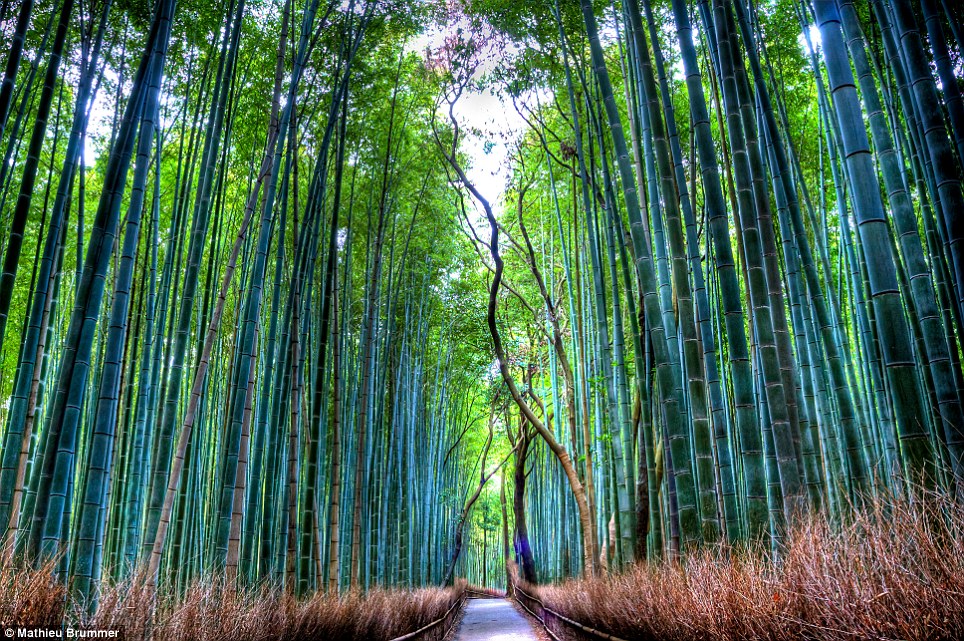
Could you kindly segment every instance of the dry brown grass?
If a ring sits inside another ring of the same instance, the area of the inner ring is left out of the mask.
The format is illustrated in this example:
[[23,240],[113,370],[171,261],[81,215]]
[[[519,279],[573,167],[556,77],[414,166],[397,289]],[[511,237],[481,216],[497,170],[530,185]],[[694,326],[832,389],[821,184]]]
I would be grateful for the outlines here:
[[[0,561],[0,623],[12,626],[42,626],[63,620],[65,605],[65,588],[51,578],[56,565],[52,561],[38,572],[7,561]],[[0,558],[8,559],[5,549]]]
[[[589,626],[629,640],[639,639],[696,640],[769,639],[851,640],[856,639],[950,640],[964,638],[964,504],[939,495],[916,501],[878,500],[855,512],[844,526],[832,527],[825,518],[812,517],[790,533],[788,545],[779,565],[762,554],[740,553],[728,559],[719,551],[697,553],[680,565],[660,564],[641,565],[622,575],[574,581],[535,589],[548,607]],[[570,628],[555,620],[552,628],[574,639]]]
[[[177,641],[298,641],[302,639],[358,641],[388,640],[416,630],[443,616],[463,594],[464,582],[448,589],[434,588],[411,590],[376,589],[365,594],[351,593],[338,597],[321,594],[302,600],[296,600],[280,592],[269,589],[234,591],[218,581],[198,581],[182,596],[162,592],[154,600],[142,581],[133,580],[104,588],[95,613],[89,615],[78,604],[69,602],[64,587],[51,578],[53,566],[31,571],[13,564],[0,564],[0,624],[11,626],[42,626],[59,627],[65,622],[84,627],[122,629],[126,640]],[[454,618],[450,618],[421,639],[438,641]]]

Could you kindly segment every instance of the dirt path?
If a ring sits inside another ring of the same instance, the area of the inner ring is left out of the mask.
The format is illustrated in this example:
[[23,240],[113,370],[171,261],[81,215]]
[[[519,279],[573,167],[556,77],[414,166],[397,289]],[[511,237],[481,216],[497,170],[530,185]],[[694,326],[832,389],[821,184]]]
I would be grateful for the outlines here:
[[461,625],[454,641],[537,641],[537,637],[528,620],[519,613],[507,599],[470,599],[467,604]]

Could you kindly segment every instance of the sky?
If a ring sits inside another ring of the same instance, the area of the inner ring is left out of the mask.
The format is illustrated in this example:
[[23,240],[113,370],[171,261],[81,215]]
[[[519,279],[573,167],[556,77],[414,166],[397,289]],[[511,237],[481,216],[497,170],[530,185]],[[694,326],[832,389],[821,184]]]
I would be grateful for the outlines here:
[[[510,164],[508,160],[510,151],[524,131],[526,123],[509,102],[490,88],[478,89],[473,87],[466,91],[459,99],[454,108],[454,114],[465,135],[460,149],[468,156],[471,166],[466,173],[481,193],[495,206],[502,201]],[[454,31],[454,25],[433,25],[411,41],[407,48],[412,51],[424,52],[437,49],[443,44],[445,37]],[[480,73],[495,71],[500,64],[511,64],[511,58],[496,58],[488,58],[480,69]]]

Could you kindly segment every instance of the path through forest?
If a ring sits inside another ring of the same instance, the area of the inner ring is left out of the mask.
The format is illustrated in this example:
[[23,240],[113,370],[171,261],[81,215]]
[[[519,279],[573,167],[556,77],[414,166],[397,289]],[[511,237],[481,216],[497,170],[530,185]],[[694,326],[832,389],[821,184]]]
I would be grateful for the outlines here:
[[455,641],[536,641],[536,637],[529,622],[517,611],[507,599],[470,599],[467,604],[463,620]]

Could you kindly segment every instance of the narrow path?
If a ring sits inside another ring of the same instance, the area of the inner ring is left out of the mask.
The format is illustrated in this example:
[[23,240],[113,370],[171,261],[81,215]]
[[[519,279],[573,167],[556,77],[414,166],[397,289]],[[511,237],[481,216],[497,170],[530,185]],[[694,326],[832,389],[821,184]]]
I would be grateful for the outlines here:
[[537,637],[527,619],[520,614],[507,599],[470,599],[466,606],[464,616],[455,641],[537,641]]

